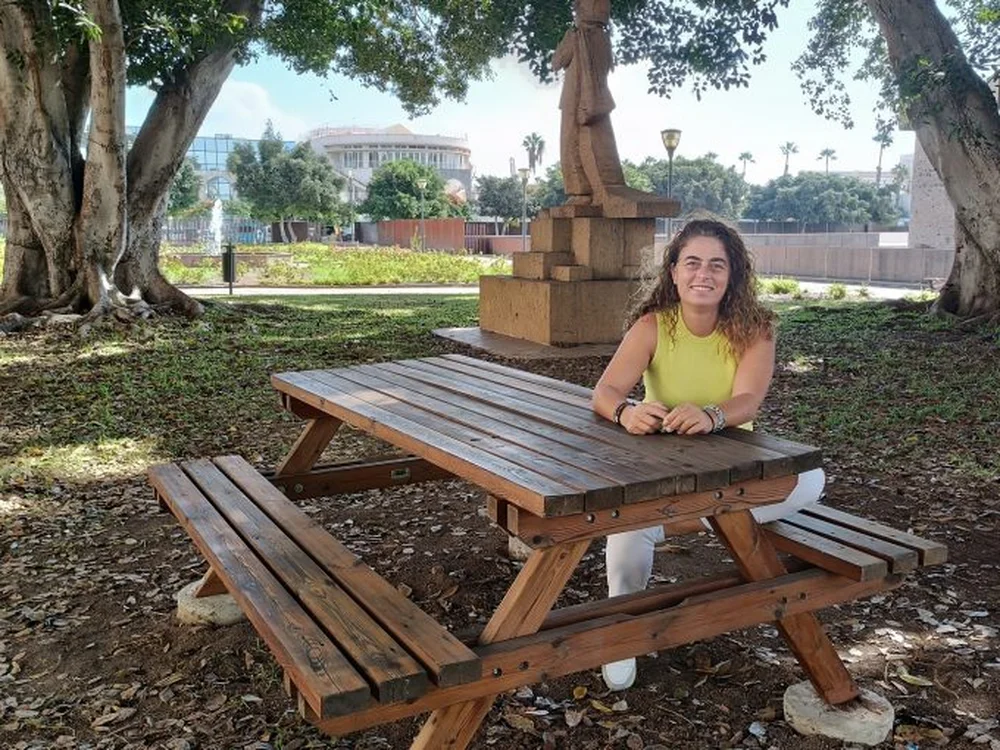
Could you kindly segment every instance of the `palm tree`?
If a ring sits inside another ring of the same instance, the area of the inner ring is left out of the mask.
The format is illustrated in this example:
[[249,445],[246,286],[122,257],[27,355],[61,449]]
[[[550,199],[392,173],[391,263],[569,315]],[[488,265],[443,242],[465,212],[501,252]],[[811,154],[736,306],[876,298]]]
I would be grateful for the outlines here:
[[876,188],[880,187],[882,170],[882,162],[884,150],[893,143],[893,138],[890,132],[879,132],[873,139],[879,146],[879,152],[876,173]]
[[798,153],[798,146],[793,142],[789,141],[779,147],[781,152],[785,157],[784,172],[784,176],[788,176],[789,172],[789,155]]
[[535,174],[537,166],[541,165],[543,158],[545,143],[544,139],[535,132],[533,132],[525,137],[521,145],[526,149],[528,160],[528,165],[531,172]]
[[825,159],[825,173],[829,175],[829,163],[831,159],[835,161],[837,160],[835,149],[830,148],[826,148],[821,151],[817,160]]
[[745,178],[747,163],[755,163],[755,160],[751,152],[745,151],[739,154],[738,160],[742,162],[743,166],[742,172],[742,176]]

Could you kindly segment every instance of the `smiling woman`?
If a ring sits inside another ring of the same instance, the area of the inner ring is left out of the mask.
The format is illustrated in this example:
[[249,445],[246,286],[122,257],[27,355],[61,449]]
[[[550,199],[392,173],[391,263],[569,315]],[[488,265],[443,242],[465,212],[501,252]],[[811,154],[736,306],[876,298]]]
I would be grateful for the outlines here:
[[[660,272],[630,319],[628,331],[594,390],[593,411],[638,435],[660,432],[693,435],[721,432],[728,424],[750,429],[770,385],[775,361],[774,316],[756,298],[756,282],[749,253],[737,231],[719,220],[701,219],[689,222],[668,246]],[[665,537],[662,525],[608,536],[606,552],[609,593],[613,597],[643,590],[651,572],[654,545]],[[801,474],[797,485],[785,501],[753,512],[760,522],[776,520],[818,500],[825,482],[821,468]],[[630,659],[605,665],[602,674],[610,690],[629,688],[636,678],[636,661]],[[646,392],[641,404],[626,398],[642,377]]]

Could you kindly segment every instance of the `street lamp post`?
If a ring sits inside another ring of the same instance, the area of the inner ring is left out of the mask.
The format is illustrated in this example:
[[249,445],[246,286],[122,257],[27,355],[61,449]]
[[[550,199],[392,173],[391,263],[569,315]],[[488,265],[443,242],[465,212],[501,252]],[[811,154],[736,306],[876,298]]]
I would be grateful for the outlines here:
[[354,208],[354,194],[353,169],[349,169],[347,174],[348,178],[349,206],[349,221],[351,232],[351,237],[352,243],[355,239],[354,234],[354,218],[353,214]]
[[527,228],[526,197],[526,188],[528,181],[529,169],[522,167],[517,170],[520,177],[522,188],[522,209],[521,226],[522,252],[526,251]]
[[426,250],[425,220],[425,205],[424,201],[425,189],[427,185],[427,180],[423,178],[419,178],[416,183],[421,195],[421,250]]
[[[672,199],[672,168],[674,153],[679,144],[681,133],[680,129],[662,129],[661,134],[662,142],[668,153],[668,174],[667,197]],[[668,217],[668,241],[672,232],[672,217]]]

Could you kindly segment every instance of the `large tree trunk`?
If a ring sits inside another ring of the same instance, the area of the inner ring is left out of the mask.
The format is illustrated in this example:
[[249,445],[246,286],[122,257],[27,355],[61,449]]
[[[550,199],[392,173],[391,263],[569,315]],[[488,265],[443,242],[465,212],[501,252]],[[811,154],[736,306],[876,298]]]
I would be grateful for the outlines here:
[[[31,312],[70,305],[97,315],[142,301],[193,316],[201,313],[203,307],[167,282],[157,268],[162,222],[169,185],[235,62],[237,39],[231,36],[175,73],[164,83],[131,149],[126,153],[124,114],[126,55],[118,0],[87,0],[86,10],[102,32],[82,46],[59,50],[47,36],[49,5],[39,0],[0,4],[0,148],[0,177],[6,185],[10,217],[0,312]],[[226,0],[223,13],[245,16],[250,25],[259,21],[263,0]],[[83,129],[90,116],[86,163],[81,150]]]
[[88,11],[102,30],[100,36],[90,40],[90,79],[92,83],[92,112],[84,176],[83,197],[77,232],[78,244],[78,264],[82,269],[86,294],[96,314],[104,314],[112,308],[117,292],[114,281],[114,272],[124,250],[127,217],[126,208],[126,186],[125,81],[126,67],[124,42],[118,0],[88,0]]
[[966,318],[1000,314],[1000,118],[995,97],[970,66],[951,27],[932,0],[867,0],[886,41],[890,62],[904,92],[917,92],[904,99],[908,116],[922,146],[939,175],[956,212],[956,253],[953,267],[936,306],[939,310]]

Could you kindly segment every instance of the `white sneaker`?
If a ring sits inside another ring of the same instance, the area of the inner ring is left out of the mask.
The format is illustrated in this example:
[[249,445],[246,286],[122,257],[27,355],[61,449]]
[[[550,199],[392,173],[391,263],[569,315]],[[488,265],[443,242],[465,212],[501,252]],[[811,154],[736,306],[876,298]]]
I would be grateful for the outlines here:
[[637,666],[635,658],[631,658],[606,664],[602,666],[602,675],[605,683],[608,688],[613,691],[622,691],[627,689],[634,684],[637,674]]

